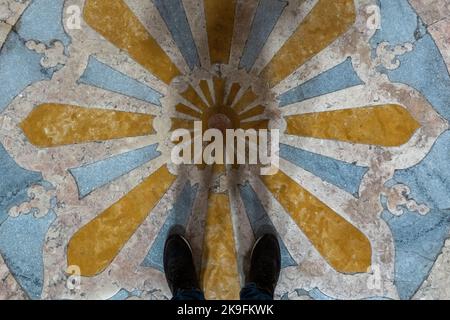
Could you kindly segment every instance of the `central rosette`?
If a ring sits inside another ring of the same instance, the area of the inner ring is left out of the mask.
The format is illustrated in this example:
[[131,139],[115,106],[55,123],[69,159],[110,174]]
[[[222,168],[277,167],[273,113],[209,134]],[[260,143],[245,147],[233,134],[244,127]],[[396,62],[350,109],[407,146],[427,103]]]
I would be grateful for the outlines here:
[[[170,132],[183,132],[176,136],[183,137],[189,137],[177,141],[171,140],[169,144],[173,146],[188,145],[190,149],[180,153],[185,155],[189,153],[188,159],[192,154],[193,162],[187,164],[196,164],[202,170],[207,163],[204,158],[204,152],[211,149],[211,142],[222,145],[224,152],[217,157],[223,158],[223,163],[230,164],[226,157],[234,157],[233,165],[244,164],[237,160],[239,156],[248,160],[245,164],[262,164],[259,149],[261,143],[265,144],[264,150],[266,154],[271,140],[269,126],[271,120],[268,115],[267,98],[259,87],[258,81],[247,74],[239,71],[226,75],[209,74],[199,70],[189,77],[177,79],[171,87],[171,95],[164,101],[168,106],[169,114],[172,124]],[[230,156],[229,145],[230,140],[237,145],[233,150],[234,155]],[[252,149],[257,158],[257,163],[252,160],[250,152]],[[238,147],[246,145],[244,149]],[[218,138],[219,132],[222,137]],[[233,134],[232,140],[229,135]],[[214,150],[213,155],[218,153]],[[263,93],[258,95],[258,91]]]
[[219,109],[217,110],[211,110],[210,115],[207,115],[207,119],[208,128],[211,129],[217,129],[221,131],[223,133],[225,133],[227,129],[234,129],[237,127],[236,122],[232,120],[237,116],[233,113],[232,115],[224,113],[219,113],[223,111]]
[[[251,87],[244,88],[240,83],[228,81],[226,78],[213,77],[212,81],[204,79],[200,80],[199,85],[199,90],[194,88],[194,85],[188,83],[188,88],[179,94],[185,100],[177,104],[175,108],[180,115],[177,119],[181,119],[197,121],[202,121],[203,130],[214,128],[219,130],[234,129],[267,129],[269,120],[265,115],[265,105],[258,104],[258,96]],[[190,126],[178,126],[178,127],[191,128]],[[174,129],[177,129],[177,121],[175,121],[175,125]],[[213,88],[210,88],[210,82]]]

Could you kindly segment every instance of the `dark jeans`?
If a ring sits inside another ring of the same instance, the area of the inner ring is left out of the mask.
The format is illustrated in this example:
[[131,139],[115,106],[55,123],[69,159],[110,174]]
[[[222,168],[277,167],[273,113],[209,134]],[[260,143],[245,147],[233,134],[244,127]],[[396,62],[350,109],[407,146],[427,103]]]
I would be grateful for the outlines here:
[[[254,283],[250,283],[241,290],[240,295],[241,300],[274,300],[271,294],[264,290],[257,288]],[[190,301],[197,300],[205,300],[203,292],[194,288],[193,290],[180,290],[176,292],[172,300],[176,301],[177,300],[186,300],[184,301],[192,300]]]

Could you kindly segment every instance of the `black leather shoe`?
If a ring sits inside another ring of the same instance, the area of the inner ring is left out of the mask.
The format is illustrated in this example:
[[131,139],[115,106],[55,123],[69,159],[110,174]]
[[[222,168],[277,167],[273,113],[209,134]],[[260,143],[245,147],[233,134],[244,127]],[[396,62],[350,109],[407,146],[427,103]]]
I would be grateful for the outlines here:
[[176,225],[170,232],[165,244],[164,253],[164,269],[166,278],[170,289],[174,296],[178,290],[190,290],[195,289],[200,290],[199,282],[197,276],[192,254],[192,250],[188,241],[183,235],[182,229]]
[[254,283],[256,287],[269,293],[273,297],[276,286],[279,278],[281,267],[281,255],[279,242],[275,230],[270,226],[265,226],[257,232],[258,237],[251,254],[251,260],[249,272],[246,283]]

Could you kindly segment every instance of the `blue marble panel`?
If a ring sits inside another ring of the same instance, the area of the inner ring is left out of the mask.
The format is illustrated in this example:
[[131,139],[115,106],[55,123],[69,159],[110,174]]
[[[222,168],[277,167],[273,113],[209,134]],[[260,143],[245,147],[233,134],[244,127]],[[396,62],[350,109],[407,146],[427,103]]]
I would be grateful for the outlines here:
[[183,4],[181,0],[152,0],[158,9],[168,28],[174,40],[191,70],[200,66],[200,62],[197,49],[193,37]]
[[244,68],[248,71],[250,71],[259,55],[283,11],[288,4],[288,1],[280,0],[261,0],[258,5],[252,24],[251,30],[244,49],[240,64],[240,68]]
[[83,198],[95,190],[107,184],[129,172],[160,156],[160,152],[157,149],[159,144],[155,144],[139,149],[133,150],[129,152],[118,155],[90,164],[69,170],[75,179],[78,187],[80,199]]
[[347,58],[345,61],[330,69],[310,80],[282,94],[278,98],[280,107],[281,107],[300,102],[334,92],[355,86],[365,84],[356,73],[353,67],[351,58]]
[[53,71],[49,69],[43,69],[40,63],[42,56],[33,51],[29,50],[16,32],[12,31],[5,42],[0,52],[0,111],[3,111],[15,97],[27,87],[35,82],[51,79]]
[[52,210],[45,217],[37,219],[32,214],[22,215],[16,218],[10,217],[0,225],[0,252],[4,259],[7,266],[15,278],[31,299],[39,299],[41,295],[43,286],[44,270],[42,252],[46,234],[51,224],[55,220],[56,216]]
[[[240,186],[240,194],[245,207],[245,209],[254,233],[256,233],[261,226],[267,225],[274,226],[269,217],[258,196],[251,186],[248,182],[246,185]],[[292,257],[282,239],[279,236],[279,241],[280,245],[282,262],[281,262],[282,268],[285,268],[298,265]]]
[[390,81],[403,83],[411,86],[423,94],[436,110],[437,112],[448,120],[450,120],[450,77],[445,63],[431,36],[428,34],[415,43],[415,49],[411,52],[399,57],[401,65],[399,69],[391,71],[387,71]]
[[391,228],[395,242],[396,255],[395,264],[395,283],[401,299],[411,299],[415,293],[426,279],[438,255],[440,254],[446,238],[449,236],[450,228],[450,210],[439,210],[433,209],[425,216],[421,216],[405,209],[406,213],[399,217],[395,217],[385,210],[382,216]]
[[352,194],[353,196],[358,197],[358,193],[362,178],[369,169],[353,164],[341,161],[303,150],[284,144],[280,144],[280,157],[310,172],[319,177],[323,180],[332,184]]
[[109,66],[98,61],[95,57],[91,56],[87,66],[83,74],[77,82],[97,87],[106,90],[114,92],[148,102],[161,107],[160,99],[164,96],[162,94],[148,86],[114,69]]
[[431,151],[423,161],[414,167],[404,170],[397,170],[393,178],[393,182],[407,185],[411,190],[410,197],[419,203],[424,203],[431,209],[427,215],[422,216],[416,213],[410,212],[405,208],[406,214],[397,217],[384,210],[383,217],[388,224],[392,231],[395,242],[396,255],[395,264],[395,281],[401,299],[410,299],[427,277],[438,255],[440,254],[445,241],[449,236],[450,226],[450,131],[446,131],[438,140]]
[[423,94],[436,110],[446,119],[450,120],[450,76],[447,67],[439,50],[425,26],[414,10],[406,0],[396,1],[384,0],[380,0],[381,10],[381,30],[378,31],[371,40],[371,45],[375,51],[378,44],[384,41],[388,41],[391,46],[401,45],[405,43],[412,43],[414,46],[414,50],[398,57],[401,64],[399,68],[394,70],[386,70],[382,68],[379,70],[388,75],[389,79],[394,82],[404,83],[414,88]]
[[169,232],[172,227],[176,225],[180,225],[186,227],[190,216],[192,212],[192,207],[198,191],[198,185],[192,187],[189,181],[184,186],[178,198],[174,199],[174,204],[168,215],[168,216],[164,224],[160,230],[149,252],[142,263],[142,266],[147,267],[152,267],[163,272],[164,270],[163,262],[164,246]]
[[416,39],[416,33],[421,27],[422,24],[416,13],[407,0],[392,1],[390,0],[378,0],[381,11],[381,27],[375,34],[371,40],[372,45],[376,45],[384,41],[388,41],[390,44],[395,45],[402,44],[406,42],[414,42]]
[[26,170],[17,165],[13,159],[9,155],[1,143],[0,146],[0,225],[7,219],[9,210],[14,206],[28,200],[27,189],[33,185],[37,184],[41,184],[43,179],[41,173]]
[[410,187],[414,195],[414,199],[420,203],[427,203],[438,210],[450,209],[450,131],[447,131],[440,136],[431,150],[424,160],[417,165],[408,169],[396,171],[394,178],[395,182],[404,184]]
[[14,98],[27,87],[32,84],[44,80],[49,80],[53,75],[61,66],[50,68],[44,68],[40,65],[40,61],[43,56],[27,48],[25,44],[28,40],[34,40],[50,46],[54,41],[59,40],[66,46],[70,44],[70,39],[64,31],[62,21],[62,17],[64,0],[34,0],[28,6],[0,49],[0,94],[0,111],[3,111]]
[[71,41],[68,35],[65,33],[63,23],[63,14],[64,0],[33,0],[24,12],[15,27],[15,29],[20,36],[22,41],[32,40],[36,40],[50,46],[55,40],[59,40],[67,47]]
[[37,184],[50,188],[50,184],[44,181],[40,173],[26,170],[17,165],[0,143],[0,172],[1,176],[0,183],[0,253],[4,259],[10,271],[21,286],[31,299],[38,299],[41,294],[43,282],[43,273],[42,248],[45,235],[55,216],[51,210],[44,218],[36,219],[33,215],[34,209],[28,215],[24,215],[14,218],[8,215],[9,210],[14,206],[19,205],[23,202],[30,200],[27,192],[29,187]]

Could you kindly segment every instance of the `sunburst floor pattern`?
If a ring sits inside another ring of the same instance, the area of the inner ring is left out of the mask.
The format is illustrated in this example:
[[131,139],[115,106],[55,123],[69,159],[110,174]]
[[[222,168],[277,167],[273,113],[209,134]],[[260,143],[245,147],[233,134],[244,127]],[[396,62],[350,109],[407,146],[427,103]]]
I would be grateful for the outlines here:
[[[227,86],[227,80],[215,77],[213,80],[214,94],[212,94],[207,80],[201,80],[199,85],[205,98],[202,98],[191,86],[184,92],[181,95],[197,109],[192,109],[191,107],[181,103],[176,106],[176,111],[182,114],[192,117],[197,121],[202,121],[202,126],[205,131],[210,128],[216,128],[221,130],[232,129],[268,129],[268,118],[257,121],[250,121],[254,117],[263,116],[265,112],[265,106],[261,105],[251,106],[258,98],[256,94],[249,88],[245,91],[239,99],[235,98],[241,89],[241,85],[236,82],[231,84],[229,93],[224,92]],[[173,127],[175,129],[181,128],[194,129],[193,121],[181,120],[175,117]]]
[[[161,245],[170,225],[182,223],[194,237],[194,249],[199,249],[196,259],[201,271],[202,285],[209,299],[237,299],[242,285],[248,250],[258,226],[267,223],[274,225],[280,233],[284,268],[281,285],[291,289],[306,281],[295,277],[309,264],[322,270],[320,283],[331,277],[359,290],[360,296],[374,296],[366,287],[374,264],[382,267],[387,275],[393,270],[393,257],[389,254],[392,242],[386,243],[386,226],[380,225],[378,214],[365,217],[358,202],[364,195],[360,189],[361,180],[366,170],[381,185],[388,179],[372,167],[379,168],[389,152],[401,154],[416,142],[418,133],[428,134],[434,114],[423,116],[429,106],[418,97],[408,98],[394,84],[366,84],[366,70],[355,70],[348,56],[354,57],[355,53],[329,54],[336,46],[347,42],[357,50],[368,45],[368,36],[360,32],[364,21],[359,16],[366,3],[354,0],[283,1],[206,0],[202,1],[152,1],[145,5],[137,0],[129,1],[85,0],[83,4],[83,23],[91,35],[95,33],[100,43],[116,48],[138,68],[144,69],[153,85],[146,98],[149,108],[141,112],[111,108],[108,100],[96,107],[49,101],[36,106],[19,124],[27,140],[37,150],[51,148],[63,150],[72,146],[145,137],[149,140],[140,147],[65,169],[77,183],[79,203],[108,192],[109,185],[124,183],[126,191],[115,202],[102,204],[68,232],[59,236],[65,256],[52,266],[63,272],[70,266],[77,266],[91,288],[98,288],[111,277],[123,287],[127,287],[127,275],[149,267],[159,272],[141,271],[163,290],[168,290],[161,283]],[[260,176],[253,168],[224,166],[212,172],[208,166],[176,167],[170,163],[170,132],[182,128],[192,130],[194,121],[201,121],[204,129],[280,129],[282,137],[280,171],[272,176]],[[337,67],[348,76],[315,97],[306,86],[323,74],[333,75]],[[341,181],[325,177],[327,171],[307,170],[314,156],[326,161],[341,174]],[[159,30],[152,30],[134,8],[141,5],[163,22]],[[322,58],[332,62],[305,79],[300,72]],[[127,175],[146,166],[145,176],[127,183]],[[362,150],[370,159],[352,158],[352,150]],[[92,52],[81,84],[94,63],[96,52]],[[240,30],[242,14],[252,15],[246,28]],[[153,232],[147,244],[137,244],[146,232]],[[386,98],[381,96],[386,88],[396,93]],[[67,223],[67,219],[60,215],[54,225]],[[133,257],[133,247],[147,249]],[[118,271],[126,260],[130,270]],[[395,294],[390,283],[384,294]],[[287,19],[292,11],[300,18]],[[422,107],[408,105],[419,100]],[[103,63],[95,62],[98,68],[105,68]],[[383,256],[379,251],[384,249],[389,252]],[[87,85],[99,87],[91,80]]]

